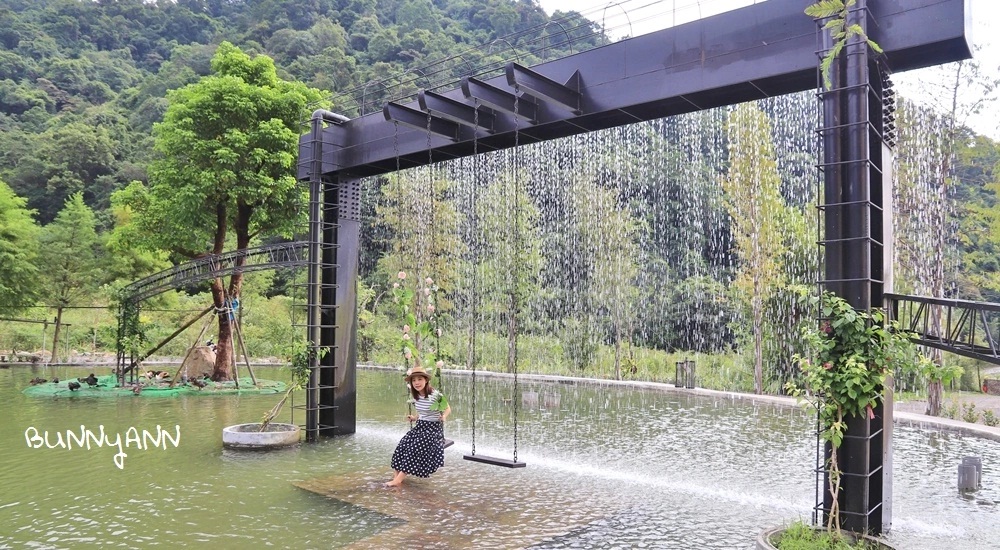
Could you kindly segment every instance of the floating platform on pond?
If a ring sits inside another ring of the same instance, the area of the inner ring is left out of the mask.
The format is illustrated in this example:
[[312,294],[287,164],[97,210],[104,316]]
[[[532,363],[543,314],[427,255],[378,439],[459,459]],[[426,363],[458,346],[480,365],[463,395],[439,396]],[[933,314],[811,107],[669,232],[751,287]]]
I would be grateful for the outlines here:
[[[427,479],[408,476],[401,487],[385,487],[393,472],[388,466],[294,482],[298,488],[395,520],[385,522],[386,528],[374,535],[348,545],[353,549],[376,549],[410,547],[451,549],[456,548],[523,548],[535,546],[576,531],[599,519],[617,512],[607,507],[596,508],[542,476],[526,479],[502,470],[492,470],[496,475],[482,475],[482,469],[462,460],[448,460],[447,465]],[[505,483],[498,483],[497,475],[514,477]],[[535,502],[535,506],[524,506],[525,500]],[[538,501],[546,502],[544,506],[537,506]]]
[[[171,388],[169,381],[142,381],[137,384],[130,384],[122,387],[117,385],[117,376],[113,375],[97,376],[97,385],[92,386],[75,378],[71,378],[54,382],[46,382],[30,386],[23,390],[24,394],[36,397],[136,397],[173,397],[183,395],[231,395],[275,394],[285,391],[287,386],[284,382],[258,379],[256,387],[251,378],[239,378],[239,388],[234,381],[222,382],[215,382],[203,379],[204,387],[200,387],[190,382],[186,383],[179,382]],[[69,389],[70,382],[78,384],[80,388],[73,390]]]

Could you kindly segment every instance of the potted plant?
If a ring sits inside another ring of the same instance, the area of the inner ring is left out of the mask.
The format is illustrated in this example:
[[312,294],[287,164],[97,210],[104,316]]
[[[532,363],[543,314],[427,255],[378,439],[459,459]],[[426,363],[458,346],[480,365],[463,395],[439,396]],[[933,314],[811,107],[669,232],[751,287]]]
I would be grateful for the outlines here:
[[[810,353],[793,357],[800,369],[799,381],[786,383],[786,391],[817,408],[820,440],[824,443],[824,463],[826,487],[830,501],[825,528],[828,540],[848,542],[864,537],[842,531],[839,512],[842,472],[838,461],[839,453],[849,422],[859,419],[875,419],[875,409],[882,403],[887,375],[896,367],[908,368],[915,363],[917,353],[908,333],[901,331],[895,323],[887,323],[882,310],[858,311],[843,299],[827,292],[818,298],[822,321],[816,326],[806,327],[802,334]],[[771,539],[782,539],[781,532],[772,534]],[[796,548],[813,548],[809,545]],[[821,545],[815,548],[829,548]]]
[[229,447],[263,449],[288,446],[299,442],[301,429],[295,424],[273,422],[294,391],[305,387],[308,382],[310,371],[310,361],[313,357],[322,356],[325,351],[319,352],[314,344],[309,343],[293,346],[292,357],[290,365],[291,378],[285,392],[277,403],[264,414],[260,422],[235,425],[223,429],[223,445]]

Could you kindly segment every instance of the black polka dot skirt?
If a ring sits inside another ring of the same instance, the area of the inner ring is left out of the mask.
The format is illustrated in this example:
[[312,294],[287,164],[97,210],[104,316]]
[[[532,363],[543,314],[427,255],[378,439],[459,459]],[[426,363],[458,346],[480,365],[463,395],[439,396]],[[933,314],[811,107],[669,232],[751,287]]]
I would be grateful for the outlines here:
[[442,422],[418,420],[415,424],[399,442],[392,457],[391,466],[395,471],[400,471],[410,475],[424,478],[428,477],[444,464],[444,454],[442,445],[443,437]]

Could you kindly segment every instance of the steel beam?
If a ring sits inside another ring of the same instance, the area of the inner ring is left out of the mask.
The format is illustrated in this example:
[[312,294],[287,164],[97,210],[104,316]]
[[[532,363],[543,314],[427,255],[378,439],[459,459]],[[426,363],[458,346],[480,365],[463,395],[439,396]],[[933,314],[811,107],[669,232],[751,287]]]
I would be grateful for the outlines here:
[[418,104],[420,109],[432,115],[436,115],[476,129],[484,129],[492,133],[496,117],[495,113],[487,108],[467,104],[428,90],[424,90],[418,93]]
[[537,105],[532,101],[519,98],[514,93],[471,77],[467,77],[462,80],[461,91],[466,98],[473,98],[498,110],[513,114],[523,119],[534,123],[537,119]]
[[[428,155],[427,129],[396,128],[377,114],[366,115],[324,129],[323,146],[331,154],[323,159],[323,173],[344,172],[356,177],[395,171],[397,150],[403,167],[426,164],[430,156],[436,161],[472,155],[474,139],[479,152],[525,144],[771,96],[816,89],[816,24],[803,13],[803,0],[770,0],[750,6],[612,44],[531,67],[533,71],[555,82],[567,82],[579,70],[580,114],[575,114],[558,105],[542,102],[534,115],[527,114],[525,97],[519,100],[519,115],[536,123],[529,127],[498,120],[492,136],[479,136],[469,127],[460,128],[457,139],[437,137],[431,141],[432,155]],[[873,4],[870,34],[884,49],[888,66],[896,73],[971,57],[965,22],[969,14],[965,0],[882,0]],[[467,80],[469,87],[478,89],[472,96],[500,110],[513,111],[511,93],[505,75],[483,81]],[[487,102],[482,91],[507,91],[506,99]],[[463,89],[437,92],[456,101],[464,101]],[[308,167],[300,164],[300,179],[308,178]]]
[[397,122],[408,127],[442,136],[453,141],[457,140],[460,126],[452,121],[443,119],[410,107],[390,102],[383,107],[383,114],[386,121]]
[[514,62],[509,62],[506,67],[505,72],[508,85],[540,100],[556,102],[578,115],[582,114],[581,105],[581,95],[579,91],[579,84],[580,74],[577,70],[570,78],[569,82],[572,86],[564,85],[557,82]]

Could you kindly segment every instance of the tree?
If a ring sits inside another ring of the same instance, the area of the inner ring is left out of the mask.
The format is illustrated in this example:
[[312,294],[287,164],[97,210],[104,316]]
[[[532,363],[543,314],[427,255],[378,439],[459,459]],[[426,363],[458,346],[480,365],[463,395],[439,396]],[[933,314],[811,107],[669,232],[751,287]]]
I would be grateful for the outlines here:
[[[941,67],[938,72],[946,77],[940,83],[931,87],[941,105],[947,106],[944,113],[903,103],[900,110],[899,182],[896,200],[900,210],[899,225],[902,271],[912,276],[915,294],[938,298],[955,294],[953,274],[959,261],[955,219],[962,210],[968,208],[975,217],[977,210],[956,203],[957,170],[956,165],[960,145],[964,140],[964,124],[983,109],[986,104],[996,100],[996,92],[1000,79],[984,76],[976,62],[963,61]],[[928,379],[927,415],[940,415],[944,377],[934,376]],[[929,334],[942,335],[945,331],[942,306],[932,305],[930,311]],[[944,370],[944,357],[939,349],[931,348],[926,351],[937,366]]]
[[77,192],[67,199],[63,209],[58,213],[54,221],[43,228],[39,257],[46,302],[56,308],[51,361],[57,363],[64,309],[78,303],[81,299],[94,292],[101,277],[101,245],[96,229],[96,219],[94,213],[84,202],[82,193]]
[[[456,237],[457,212],[454,203],[447,198],[453,182],[438,174],[434,168],[425,167],[415,171],[394,174],[383,186],[384,203],[377,211],[377,216],[388,230],[390,242],[385,245],[388,251],[379,261],[379,270],[383,275],[382,280],[396,282],[406,290],[413,293],[412,303],[408,304],[414,317],[414,328],[428,320],[435,314],[441,314],[451,309],[451,302],[439,295],[436,301],[422,290],[429,287],[453,290],[456,282],[456,259],[462,255],[462,245]],[[415,333],[414,350],[419,352],[428,350],[428,343],[420,341],[421,335]],[[397,282],[398,272],[404,272],[409,276]],[[442,350],[434,350],[435,356],[440,356]],[[434,305],[434,310],[430,311],[428,305]],[[434,283],[425,283],[429,277]]]
[[6,183],[0,180],[0,307],[5,315],[10,315],[25,307],[30,306],[37,296],[39,289],[38,269],[35,264],[38,252],[38,243],[37,238],[39,229],[33,218],[34,212],[26,208],[26,199],[17,196]]
[[541,255],[541,239],[538,226],[539,212],[527,192],[528,178],[525,172],[516,171],[500,174],[488,188],[477,206],[481,243],[479,247],[482,296],[486,311],[492,311],[506,328],[507,342],[506,371],[514,373],[517,365],[517,345],[528,311],[528,299],[537,293],[542,262]]
[[615,348],[614,379],[622,379],[622,342],[631,342],[632,328],[635,316],[635,304],[638,293],[637,284],[639,250],[637,239],[640,227],[628,209],[618,204],[615,192],[601,187],[592,181],[594,177],[580,176],[571,185],[570,203],[576,225],[575,230],[579,237],[581,252],[590,259],[586,267],[586,301],[589,311],[599,318],[608,319]]
[[754,350],[754,391],[759,394],[763,392],[763,365],[765,314],[766,304],[780,282],[781,269],[779,263],[782,252],[781,219],[783,207],[770,124],[768,120],[756,105],[747,103],[739,106],[731,113],[729,126],[731,163],[723,184],[727,197],[727,208],[731,218],[735,250],[740,262],[740,269],[734,285],[738,292],[738,299],[742,300],[749,310]]
[[[279,80],[273,61],[264,55],[252,58],[228,42],[223,42],[212,60],[213,74],[168,94],[169,105],[163,121],[154,127],[155,147],[161,157],[151,164],[149,186],[136,182],[112,197],[115,204],[132,208],[140,245],[150,250],[162,249],[192,259],[221,254],[229,250],[246,250],[257,235],[290,235],[302,219],[303,190],[294,177],[299,123],[306,115],[306,105],[319,101],[324,94],[303,84]],[[219,315],[217,361],[212,379],[229,380],[232,376],[232,329],[229,315]],[[240,295],[243,277],[237,269],[226,286],[221,276],[210,283],[214,304],[219,311],[227,311]]]

